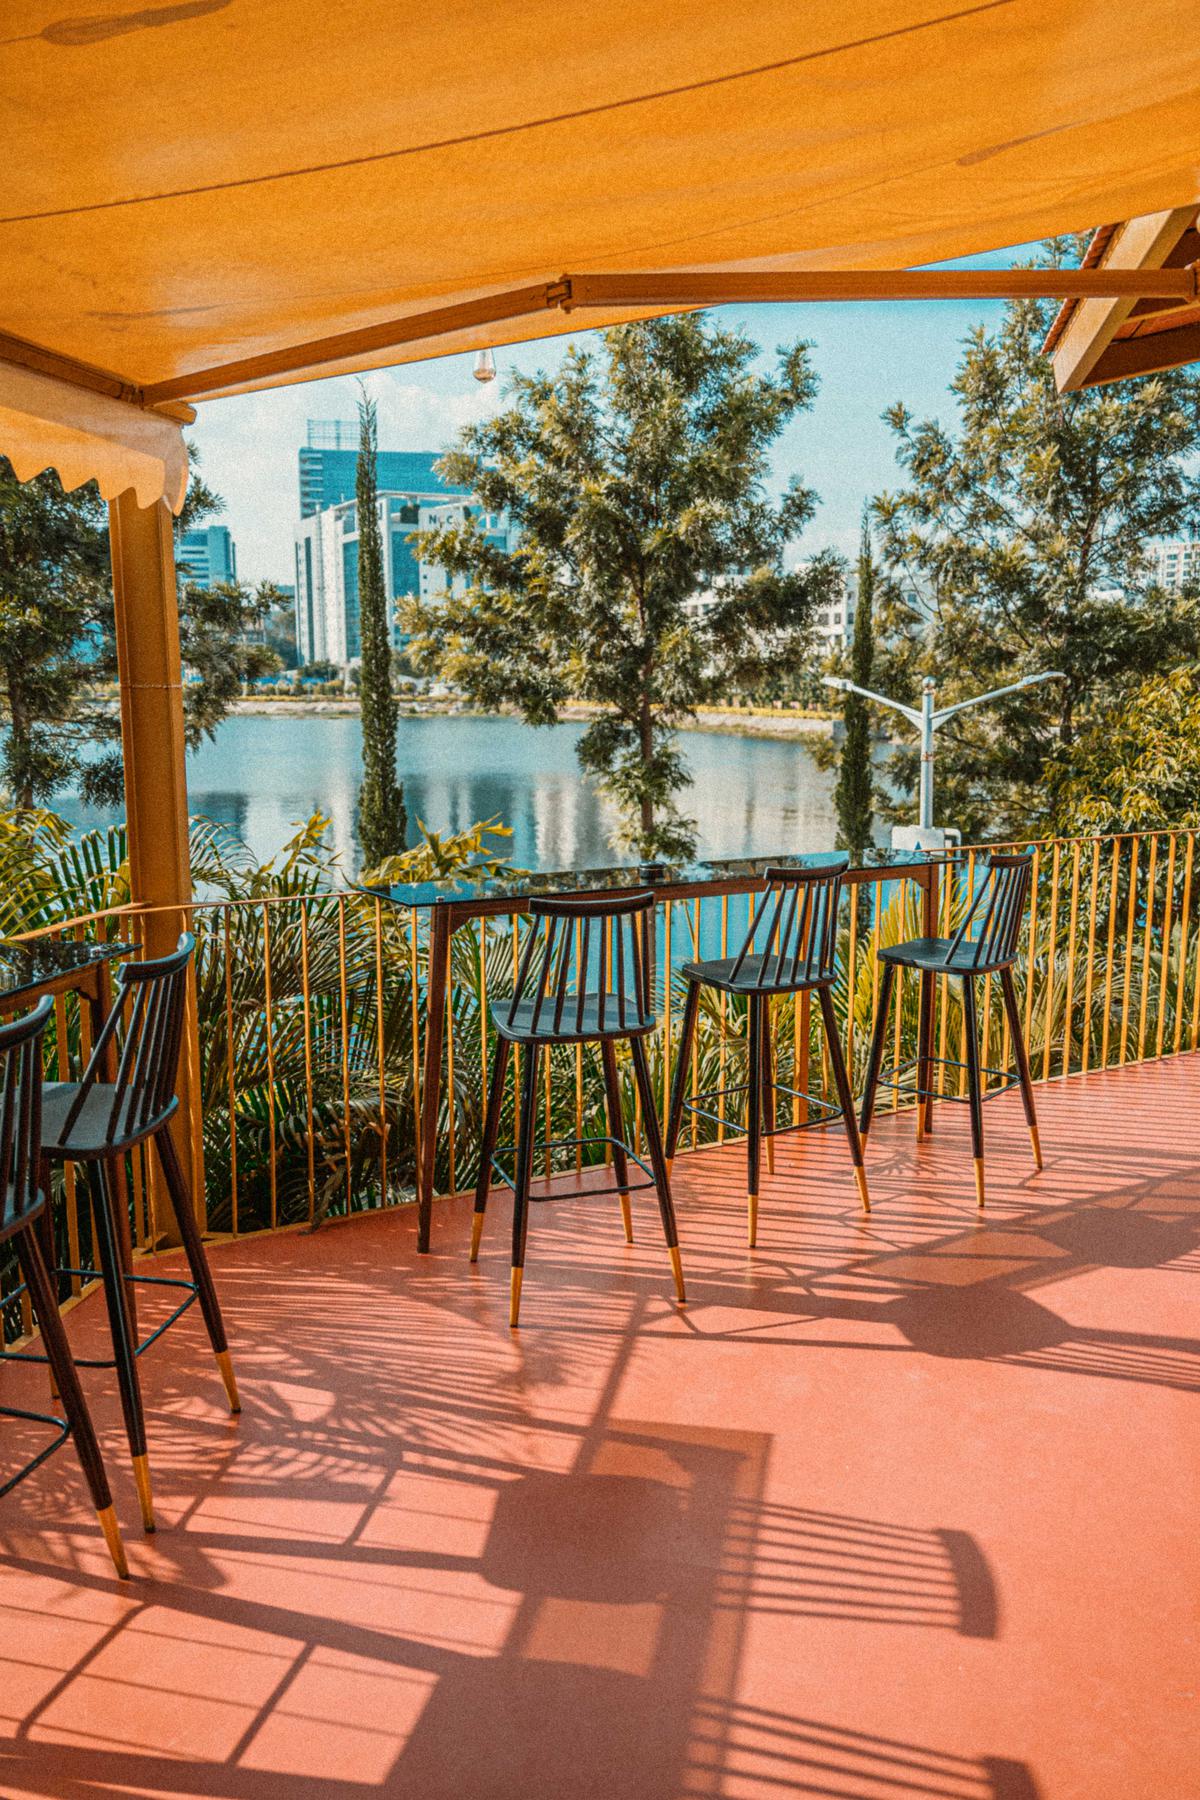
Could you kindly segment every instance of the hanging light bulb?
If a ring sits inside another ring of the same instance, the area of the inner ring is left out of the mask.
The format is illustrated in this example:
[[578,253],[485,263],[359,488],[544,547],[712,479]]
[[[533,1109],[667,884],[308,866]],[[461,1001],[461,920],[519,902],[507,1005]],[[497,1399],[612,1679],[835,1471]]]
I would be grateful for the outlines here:
[[493,381],[496,377],[496,366],[491,348],[484,348],[477,351],[474,363],[473,374],[476,381],[483,383]]

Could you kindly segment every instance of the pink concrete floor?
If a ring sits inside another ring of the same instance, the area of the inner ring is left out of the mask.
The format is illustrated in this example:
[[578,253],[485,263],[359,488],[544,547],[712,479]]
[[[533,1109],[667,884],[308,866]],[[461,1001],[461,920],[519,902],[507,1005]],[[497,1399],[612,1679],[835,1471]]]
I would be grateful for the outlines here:
[[[1195,1057],[1040,1088],[1045,1172],[1034,1176],[1016,1097],[988,1105],[989,1211],[976,1215],[964,1113],[939,1107],[934,1138],[918,1148],[910,1115],[878,1120],[868,1156],[875,1211],[864,1220],[836,1130],[788,1141],[763,1198],[758,1251],[745,1250],[741,1149],[680,1157],[675,1172],[689,1304],[677,1310],[652,1198],[635,1196],[636,1247],[624,1246],[615,1199],[574,1196],[534,1209],[520,1334],[508,1332],[507,1196],[495,1195],[479,1268],[467,1265],[468,1201],[438,1205],[433,1255],[418,1258],[408,1212],[214,1249],[246,1408],[230,1421],[195,1310],[142,1360],[161,1529],[141,1537],[110,1375],[88,1375],[135,1578],[115,1581],[68,1449],[0,1505],[0,1794],[11,1800],[204,1795],[209,1800],[457,1800],[819,1796],[839,1800],[1182,1800],[1200,1793],[1196,1700],[1200,1181]],[[76,1345],[103,1348],[103,1312],[89,1299],[69,1321]],[[41,1403],[44,1376],[9,1365],[0,1399]],[[0,1425],[15,1461],[22,1434]]]

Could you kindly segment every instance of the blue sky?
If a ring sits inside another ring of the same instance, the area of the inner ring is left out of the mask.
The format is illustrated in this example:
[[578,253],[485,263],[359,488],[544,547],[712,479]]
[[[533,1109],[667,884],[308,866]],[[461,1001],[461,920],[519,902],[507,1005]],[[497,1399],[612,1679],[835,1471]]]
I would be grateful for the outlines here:
[[[719,316],[742,327],[767,352],[798,337],[811,341],[820,390],[815,405],[779,438],[773,460],[780,484],[796,471],[819,496],[820,505],[803,547],[806,553],[828,546],[853,553],[864,499],[898,482],[892,435],[880,417],[885,407],[900,399],[916,414],[953,417],[953,402],[948,390],[964,338],[974,325],[998,321],[1001,302],[916,302],[727,308]],[[223,518],[235,537],[243,578],[291,581],[293,529],[298,515],[296,457],[309,418],[354,418],[357,382],[342,378],[203,404],[192,434],[201,451],[205,476],[227,502]],[[381,448],[442,451],[463,424],[497,405],[507,369],[553,368],[572,339],[564,339],[496,351],[499,381],[483,387],[471,378],[471,357],[455,357],[373,373],[366,380],[379,405]],[[966,260],[959,266],[997,266],[1026,259],[1024,251],[1008,250]]]

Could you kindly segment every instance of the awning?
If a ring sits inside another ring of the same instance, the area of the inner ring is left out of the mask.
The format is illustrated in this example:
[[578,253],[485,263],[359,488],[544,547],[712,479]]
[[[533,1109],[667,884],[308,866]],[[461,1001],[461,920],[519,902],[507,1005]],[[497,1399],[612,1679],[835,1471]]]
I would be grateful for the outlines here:
[[9,0],[0,57],[6,103],[0,246],[0,354],[21,363],[52,352],[65,374],[140,404],[224,393],[543,335],[667,309],[644,300],[564,312],[560,277],[668,271],[898,270],[1200,200],[1196,147],[1200,36],[1180,29],[1179,0],[1145,0],[1134,15],[1098,0],[809,0],[674,0],[564,9],[560,0],[456,0],[425,10],[323,0],[93,0],[75,16],[43,0]]
[[165,497],[173,512],[180,512],[187,488],[188,462],[179,421],[158,413],[0,360],[0,451],[8,457],[19,480],[27,480],[49,468],[55,469],[68,491],[94,479],[107,500],[132,488],[141,507]]

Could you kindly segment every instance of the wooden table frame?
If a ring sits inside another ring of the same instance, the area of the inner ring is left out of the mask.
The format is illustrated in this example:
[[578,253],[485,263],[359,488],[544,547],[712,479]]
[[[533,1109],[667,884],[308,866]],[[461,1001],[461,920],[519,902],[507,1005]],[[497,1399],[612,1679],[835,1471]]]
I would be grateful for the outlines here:
[[[474,919],[523,914],[531,898],[553,898],[554,889],[539,887],[529,892],[427,900],[415,908],[429,911],[426,1023],[422,1062],[422,1080],[417,1179],[418,1251],[430,1251],[438,1116],[441,1101],[446,1002],[449,988],[451,944],[454,932]],[[939,868],[950,858],[918,855],[911,861],[846,869],[842,879],[845,885],[877,885],[888,881],[915,880],[922,889],[922,932],[936,936],[939,901]],[[710,879],[647,882],[632,880],[628,886],[605,887],[602,892],[611,897],[653,890],[663,903],[762,891],[766,884],[762,876],[714,874]],[[921,1040],[924,1044],[933,1008],[934,980],[923,978],[920,1004]],[[581,890],[563,888],[563,898]],[[397,898],[392,904],[412,905]],[[380,897],[380,890],[366,890]]]

